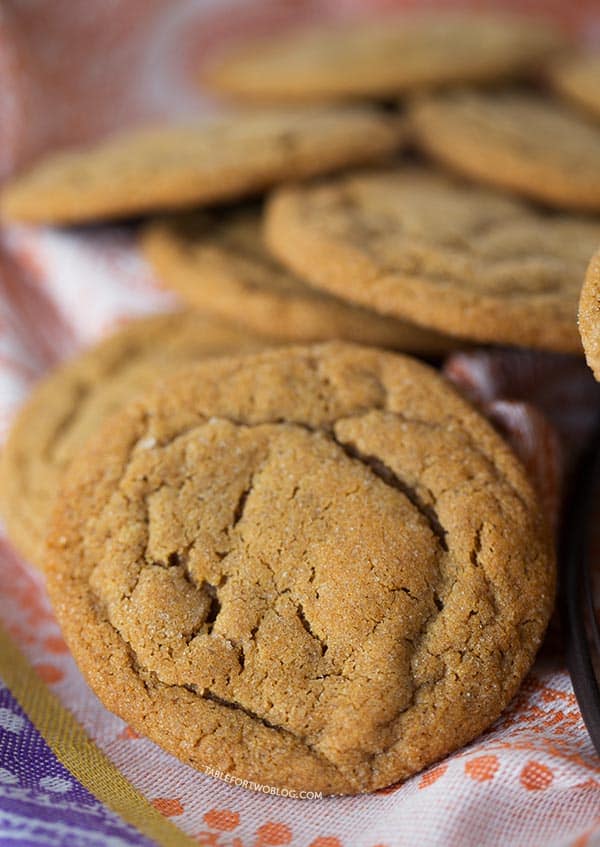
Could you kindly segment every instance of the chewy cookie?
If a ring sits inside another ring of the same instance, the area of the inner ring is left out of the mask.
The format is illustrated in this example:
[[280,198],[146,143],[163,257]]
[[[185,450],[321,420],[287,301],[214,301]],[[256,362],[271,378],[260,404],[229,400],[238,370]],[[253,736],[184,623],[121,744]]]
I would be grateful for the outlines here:
[[540,202],[561,208],[600,211],[600,127],[566,106],[534,95],[511,92],[482,93],[462,91],[451,94],[421,99],[414,104],[411,113],[411,123],[419,144],[437,160],[471,178],[522,194]]
[[136,215],[157,210],[167,210],[219,201],[261,191],[277,182],[315,175],[353,164],[379,160],[400,146],[404,134],[398,119],[364,107],[299,107],[295,109],[251,111],[209,122],[133,132],[105,141],[91,149],[55,154],[5,187],[0,206],[6,217],[21,221],[65,224]]
[[372,790],[404,778],[476,736],[496,718],[515,693],[538,648],[553,605],[554,575],[550,547],[534,494],[518,462],[497,433],[435,371],[409,358],[346,344],[334,343],[211,362],[179,373],[113,417],[70,470],[52,519],[47,565],[49,591],[69,646],[90,684],[105,703],[132,726],[196,768],[215,767],[236,777],[287,788],[345,794]]
[[257,348],[260,344],[256,338],[216,320],[210,320],[198,314],[181,312],[156,316],[135,321],[82,355],[53,372],[37,385],[13,425],[2,455],[0,493],[2,512],[10,538],[22,554],[34,564],[39,565],[48,519],[60,481],[71,460],[107,416],[139,392],[152,386],[163,373],[206,356]]
[[240,323],[252,330],[283,340],[308,342],[338,338],[373,345],[431,354],[445,352],[456,346],[456,341],[399,320],[379,315],[313,288],[288,271],[269,255],[262,242],[262,221],[258,210],[247,210],[225,214],[186,214],[150,223],[143,232],[142,243],[143,251],[164,283],[182,296],[191,306],[216,313],[235,323]]
[[332,29],[323,28],[286,34],[244,47],[223,57],[205,76],[204,81],[221,93],[257,101],[319,101],[349,98],[388,97],[419,88],[467,82],[485,82],[526,72],[563,47],[563,40],[556,30],[544,23],[511,16],[444,13],[394,17],[375,22],[361,21]]
[[600,53],[580,55],[556,64],[549,72],[549,79],[557,93],[583,108],[596,118],[600,117]]
[[394,315],[436,330],[480,341],[513,344],[567,352],[582,351],[576,322],[577,304],[585,268],[599,241],[600,222],[540,213],[506,197],[481,188],[455,183],[434,173],[419,170],[399,169],[346,176],[310,187],[285,187],[272,196],[267,209],[266,238],[273,252],[293,270],[321,288],[386,314]]
[[600,381],[600,251],[594,255],[591,261],[583,285],[579,306],[579,328],[587,361],[597,380]]

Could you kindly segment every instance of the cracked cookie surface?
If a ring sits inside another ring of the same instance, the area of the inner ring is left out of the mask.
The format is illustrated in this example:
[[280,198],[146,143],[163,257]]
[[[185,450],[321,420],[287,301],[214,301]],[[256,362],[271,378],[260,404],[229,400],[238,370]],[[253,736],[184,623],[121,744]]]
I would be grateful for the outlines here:
[[206,356],[257,348],[263,343],[258,338],[222,322],[193,313],[181,312],[155,316],[134,321],[118,332],[54,371],[37,385],[13,424],[2,455],[0,488],[2,512],[11,539],[26,558],[40,566],[48,518],[64,472],[70,462],[103,420],[137,393],[152,386],[163,373]]
[[579,306],[579,328],[587,361],[594,374],[596,380],[600,381],[600,252],[597,252],[592,259],[588,268],[582,289]]
[[303,342],[340,339],[409,351],[432,354],[446,352],[458,344],[455,340],[394,318],[386,317],[359,307],[311,287],[272,258],[263,243],[260,211],[248,209],[227,214],[189,214],[151,222],[142,235],[142,249],[165,284],[179,293],[191,306],[216,313],[251,330],[284,340]]
[[420,145],[437,160],[453,169],[474,179],[527,196],[542,203],[561,208],[600,212],[600,126],[574,110],[560,103],[531,94],[512,92],[493,93],[460,91],[423,99],[415,103],[411,111],[410,122]]
[[195,768],[213,767],[240,778],[291,789],[351,794],[375,789],[404,778],[476,736],[496,718],[515,693],[538,648],[552,607],[555,575],[546,531],[532,490],[514,456],[493,429],[432,370],[410,358],[340,343],[276,351],[200,365],[174,376],[115,416],[69,473],[53,517],[46,562],[49,590],[66,638],[86,678],[105,704],[142,732]]
[[283,188],[273,194],[266,209],[266,241],[273,252],[285,265],[323,289],[384,313],[404,318],[438,331],[480,341],[515,344],[567,352],[582,351],[576,322],[577,306],[583,274],[600,236],[600,220],[544,213],[487,189],[455,183],[443,176],[422,170],[399,169],[350,175],[310,186]]
[[280,34],[277,38],[243,47],[223,57],[205,76],[206,82],[221,92],[256,101],[315,101],[388,96],[430,87],[467,82],[484,82],[526,73],[563,46],[563,41],[558,31],[546,23],[505,15],[442,13],[438,10],[433,14],[417,14],[391,17],[379,22],[365,20],[328,29],[325,25],[313,30]]
[[42,161],[4,187],[0,200],[2,211],[7,218],[23,221],[67,224],[100,219],[124,217],[162,210],[169,210],[219,202],[262,191],[278,182],[303,178],[357,164],[381,160],[402,144],[404,132],[398,119],[365,106],[358,107],[299,107],[295,109],[249,111],[202,123],[136,131],[100,143],[92,148],[56,154]]

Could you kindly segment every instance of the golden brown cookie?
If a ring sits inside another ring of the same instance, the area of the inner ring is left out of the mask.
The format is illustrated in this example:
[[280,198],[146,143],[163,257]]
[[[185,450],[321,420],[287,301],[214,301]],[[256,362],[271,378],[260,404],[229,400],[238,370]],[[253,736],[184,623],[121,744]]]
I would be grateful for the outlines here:
[[582,289],[579,305],[579,328],[587,361],[597,380],[600,381],[600,251],[594,255],[590,263]]
[[467,82],[485,82],[523,74],[563,47],[563,38],[548,23],[504,15],[437,13],[395,17],[369,22],[363,20],[334,28],[323,28],[280,35],[275,38],[248,45],[226,55],[205,74],[203,81],[221,93],[256,101],[304,102],[367,97],[386,97],[420,88]]
[[362,308],[313,288],[288,271],[269,255],[262,241],[262,221],[258,209],[247,209],[227,214],[186,214],[149,223],[142,234],[142,248],[161,280],[185,299],[191,306],[218,314],[223,318],[277,339],[301,342],[340,339],[409,351],[432,354],[445,352],[457,346],[456,340]]
[[559,351],[582,351],[575,317],[582,277],[600,236],[600,221],[541,213],[486,189],[454,183],[440,175],[422,170],[399,169],[346,176],[310,187],[285,187],[272,196],[267,209],[266,236],[271,249],[285,264],[317,286],[385,314],[397,316],[438,331],[480,341],[515,344]]
[[581,107],[596,118],[600,117],[600,53],[576,56],[559,62],[552,67],[549,72],[549,79],[557,93]]
[[54,498],[65,470],[74,456],[106,417],[141,391],[152,386],[162,374],[200,358],[259,347],[260,343],[257,338],[218,321],[193,313],[180,312],[137,320],[53,372],[38,384],[15,420],[3,451],[0,467],[0,501],[9,536],[21,553],[34,564],[39,565],[42,559],[41,550]]
[[66,224],[98,219],[117,218],[214,202],[259,192],[278,182],[311,176],[353,164],[380,160],[399,146],[404,134],[397,117],[388,116],[366,106],[358,107],[299,107],[295,109],[248,111],[208,122],[149,130],[141,130],[101,142],[95,147],[85,150],[55,154],[9,184],[3,191],[1,205],[4,216],[15,220]]
[[343,793],[367,792],[404,778],[475,737],[497,717],[515,693],[540,644],[553,605],[554,569],[545,526],[526,475],[500,436],[435,371],[411,358],[334,342],[316,347],[292,348],[201,365],[166,380],[159,389],[115,415],[70,471],[53,516],[47,567],[50,594],[70,648],[87,679],[104,703],[134,727],[197,769],[216,768],[234,777],[288,789]]
[[411,124],[419,144],[440,162],[468,177],[521,194],[543,203],[560,208],[594,211],[600,211],[600,127],[568,107],[532,94],[509,92],[482,93],[462,91],[421,99],[414,104],[411,113]]

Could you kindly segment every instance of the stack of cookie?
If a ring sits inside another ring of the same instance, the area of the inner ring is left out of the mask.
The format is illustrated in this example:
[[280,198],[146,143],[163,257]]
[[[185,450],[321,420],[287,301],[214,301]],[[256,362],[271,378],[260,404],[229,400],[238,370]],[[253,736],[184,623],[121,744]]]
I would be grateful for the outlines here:
[[[209,123],[139,131],[84,151],[59,154],[11,182],[2,193],[2,214],[12,220],[61,226],[139,217],[140,246],[163,282],[180,294],[188,309],[134,323],[45,379],[20,414],[3,454],[2,510],[13,541],[46,574],[49,592],[70,647],[89,683],[107,706],[185,762],[289,790],[358,794],[402,780],[484,731],[508,704],[534,659],[553,608],[554,550],[537,495],[515,456],[494,429],[430,367],[405,353],[436,357],[462,344],[508,344],[582,355],[576,312],[587,265],[600,244],[600,133],[598,61],[576,56],[549,25],[509,18],[441,15],[302,34],[242,49],[215,62],[204,81],[237,104],[227,116]],[[581,328],[591,364],[600,371],[600,274],[595,260],[582,298]]]

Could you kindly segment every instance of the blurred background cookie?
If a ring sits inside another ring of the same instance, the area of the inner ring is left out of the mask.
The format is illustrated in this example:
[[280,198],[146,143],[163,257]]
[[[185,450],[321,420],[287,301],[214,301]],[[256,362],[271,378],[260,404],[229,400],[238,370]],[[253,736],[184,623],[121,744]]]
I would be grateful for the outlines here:
[[405,137],[398,119],[364,106],[351,107],[300,107],[293,109],[248,111],[209,121],[136,131],[107,140],[87,149],[59,154],[42,161],[6,186],[0,198],[1,209],[7,218],[20,221],[71,224],[81,222],[129,217],[149,212],[209,203],[259,192],[281,181],[308,177],[356,164],[381,160],[398,148]]
[[318,287],[377,311],[415,322],[432,329],[470,339],[568,352],[582,351],[576,321],[577,305],[583,274],[600,236],[600,220],[546,214],[494,191],[450,181],[445,176],[424,170],[400,168],[393,170],[344,176],[311,186],[283,188],[273,194],[267,206],[266,235],[268,245],[282,262]]
[[439,354],[457,346],[456,340],[397,319],[384,316],[313,288],[280,264],[263,245],[261,208],[182,215],[149,223],[143,232],[141,242],[143,251],[166,286],[176,291],[190,305],[274,338],[291,341],[311,341],[341,339],[426,354]]
[[224,56],[203,74],[202,80],[219,93],[251,101],[306,102],[356,98],[387,98],[417,89],[469,82],[491,82],[528,73],[565,47],[565,38],[549,22],[510,15],[439,11],[435,13],[387,18],[378,22],[364,21],[335,28],[323,26],[240,47],[239,51]]
[[582,108],[594,117],[600,119],[600,53],[582,53],[558,62],[551,67],[548,74],[549,80],[558,94]]
[[411,110],[411,123],[419,145],[441,163],[470,178],[521,194],[543,203],[560,208],[600,212],[600,125],[587,120],[578,111],[540,96],[510,90],[488,93],[465,90],[418,100]]
[[579,327],[587,361],[597,380],[600,381],[600,251],[593,256],[588,268],[582,290],[579,306]]

